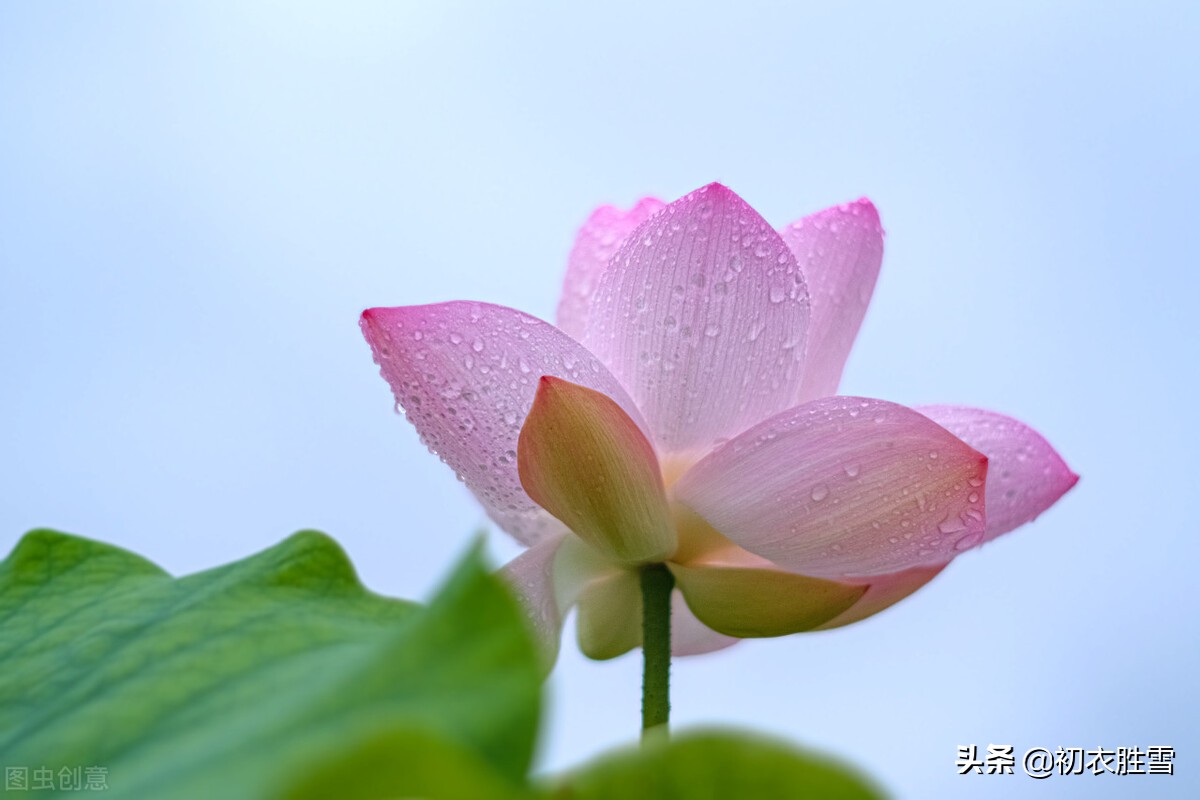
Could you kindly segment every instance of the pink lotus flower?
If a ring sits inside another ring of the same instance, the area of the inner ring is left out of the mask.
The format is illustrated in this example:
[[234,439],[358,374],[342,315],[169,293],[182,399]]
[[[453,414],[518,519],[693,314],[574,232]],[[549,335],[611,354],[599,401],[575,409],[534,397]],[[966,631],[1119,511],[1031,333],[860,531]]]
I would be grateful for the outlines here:
[[882,400],[836,396],[837,385],[879,273],[883,236],[876,210],[866,199],[813,214],[777,231],[731,190],[713,183],[669,205],[645,198],[627,212],[602,206],[585,223],[571,254],[556,326],[515,310],[473,301],[367,310],[361,326],[386,380],[425,444],[455,470],[498,525],[530,549],[506,568],[547,640],[556,646],[566,611],[578,606],[578,638],[584,653],[594,658],[612,658],[641,644],[640,565],[666,561],[675,578],[673,648],[678,656],[711,651],[743,639],[843,626],[878,612],[923,586],[960,553],[1034,519],[1073,486],[1078,478],[1037,431],[994,412],[956,406],[908,408]]

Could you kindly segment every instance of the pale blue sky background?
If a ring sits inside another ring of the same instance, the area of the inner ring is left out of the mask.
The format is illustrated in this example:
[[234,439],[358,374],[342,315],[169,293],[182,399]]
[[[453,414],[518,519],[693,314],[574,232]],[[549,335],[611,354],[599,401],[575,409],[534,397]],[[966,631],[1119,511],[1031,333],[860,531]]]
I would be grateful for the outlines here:
[[[371,588],[410,597],[428,593],[485,517],[398,416],[356,327],[361,308],[474,297],[551,316],[573,231],[594,205],[653,193],[671,199],[714,179],[727,183],[775,223],[863,194],[877,202],[889,234],[882,276],[843,390],[905,402],[957,401],[1005,410],[1039,427],[1084,477],[1077,489],[1035,524],[960,559],[932,585],[893,611],[839,632],[754,642],[675,666],[675,719],[758,726],[856,760],[901,797],[1189,797],[1199,786],[1197,583],[1197,215],[1200,6],[1196,3],[796,4],[506,4],[6,3],[0,13],[0,551],[31,526],[48,525],[129,546],[179,573],[242,557],[304,526],[325,529],[344,543]],[[594,665],[567,648],[554,679],[543,765],[557,769],[635,735],[639,658]],[[954,748],[965,743],[1097,747],[1175,745],[1177,778],[957,777]],[[496,533],[497,559],[517,551]]]

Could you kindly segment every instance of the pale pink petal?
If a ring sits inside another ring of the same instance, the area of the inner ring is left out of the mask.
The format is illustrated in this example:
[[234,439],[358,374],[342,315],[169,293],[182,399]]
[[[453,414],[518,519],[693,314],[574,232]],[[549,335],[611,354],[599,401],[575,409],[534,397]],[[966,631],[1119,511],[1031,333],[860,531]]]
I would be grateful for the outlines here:
[[685,473],[674,488],[675,499],[698,513],[718,532],[753,553],[800,574],[835,579],[886,574],[916,567],[948,563],[957,552],[980,541],[984,530],[984,484],[988,459],[916,411],[886,401],[847,397],[819,399],[777,415],[724,444]]
[[1077,483],[1079,476],[1072,471],[1053,447],[1036,431],[1019,421],[994,412],[963,406],[938,405],[916,407],[919,411],[989,457],[990,464],[986,486],[987,528],[984,542],[1033,520],[1052,505]]
[[577,603],[582,593],[594,584],[611,578],[630,570],[616,563],[574,535],[568,535],[564,539],[555,558],[554,567],[554,582],[558,606],[564,613]]
[[593,581],[579,594],[577,620],[577,640],[581,651],[589,658],[596,660],[606,660],[618,657],[640,645],[642,640],[642,598],[638,573],[631,571],[624,571]]
[[738,643],[739,639],[715,632],[699,621],[688,606],[681,592],[677,590],[672,593],[672,613],[671,626],[672,654],[677,657],[699,655],[724,649]]
[[644,414],[663,455],[701,454],[720,438],[728,438],[792,404],[799,389],[809,311],[805,282],[788,247],[768,223],[731,190],[713,183],[673,203],[635,230],[626,240],[600,278],[583,341],[626,386]]
[[512,586],[550,663],[556,659],[566,609],[560,607],[556,597],[554,562],[564,540],[565,535],[557,535],[543,540],[526,551],[502,568],[501,574]]
[[607,205],[596,209],[580,229],[570,255],[561,298],[558,306],[556,320],[559,328],[577,339],[582,338],[592,305],[592,296],[601,273],[626,237],[640,224],[666,205],[656,198],[647,197],[640,200],[628,211]]
[[661,562],[676,550],[676,536],[656,454],[643,432],[615,401],[604,394],[561,379],[543,375],[533,404],[518,439],[518,464],[521,483],[529,497],[569,527],[581,539],[613,561],[632,565]]
[[864,198],[855,202],[831,208],[803,218],[780,231],[782,237],[791,249],[807,282],[811,307],[804,378],[797,402],[836,394],[843,369],[865,314],[879,273],[883,252],[883,232],[876,209],[870,201]]
[[686,565],[672,563],[670,568],[689,607],[704,624],[721,633],[742,638],[760,638],[781,636],[811,630],[849,610],[868,591],[866,586],[805,576],[773,567],[758,567],[694,562]]
[[[578,603],[577,635],[582,651],[593,658],[612,658],[641,645],[642,607],[640,583],[635,571],[619,567],[574,536],[566,536],[558,550],[553,567],[557,607],[563,614]],[[672,632],[673,652],[675,656],[697,655],[725,648],[739,640],[715,632],[703,625],[689,609],[680,592],[676,590],[672,597]]]
[[[597,661],[618,657],[642,645],[642,600],[638,576],[630,571],[591,582],[580,596],[577,623],[578,644],[585,655]],[[676,590],[672,595],[671,639],[673,655],[677,657],[699,655],[727,648],[740,640],[713,631],[702,623],[689,608],[680,591]]]
[[879,576],[871,579],[866,592],[854,605],[837,616],[814,629],[823,630],[844,626],[864,619],[884,610],[907,597],[926,584],[944,569],[945,564],[931,567],[919,567],[892,574]]
[[383,375],[391,386],[397,402],[431,451],[439,455],[464,481],[497,524],[524,544],[532,544],[565,527],[529,499],[520,483],[517,464],[517,440],[542,375],[559,377],[601,392],[613,399],[645,431],[638,410],[618,382],[588,350],[553,326],[527,314],[501,306],[472,302],[452,302],[433,305],[370,309],[362,314],[361,326]]

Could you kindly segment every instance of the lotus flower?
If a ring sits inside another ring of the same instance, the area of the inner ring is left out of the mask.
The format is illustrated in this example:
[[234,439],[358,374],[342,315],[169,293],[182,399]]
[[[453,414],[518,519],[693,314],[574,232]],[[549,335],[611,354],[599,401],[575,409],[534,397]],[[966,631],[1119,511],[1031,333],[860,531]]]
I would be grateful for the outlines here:
[[677,656],[707,652],[746,639],[843,626],[877,613],[925,585],[957,555],[1032,520],[1071,488],[1078,478],[1043,437],[1023,423],[990,411],[958,406],[906,407],[882,400],[835,395],[881,265],[883,234],[875,207],[865,199],[816,213],[777,231],[730,189],[713,183],[669,204],[645,198],[627,212],[602,206],[583,225],[571,254],[556,326],[510,308],[474,302],[369,309],[361,326],[395,398],[428,447],[454,469],[499,526],[529,548],[506,568],[546,640],[556,646],[567,610],[578,607],[578,641],[585,654],[598,660],[618,656],[641,643],[641,601],[637,573],[644,564],[666,562],[674,575],[672,646]]

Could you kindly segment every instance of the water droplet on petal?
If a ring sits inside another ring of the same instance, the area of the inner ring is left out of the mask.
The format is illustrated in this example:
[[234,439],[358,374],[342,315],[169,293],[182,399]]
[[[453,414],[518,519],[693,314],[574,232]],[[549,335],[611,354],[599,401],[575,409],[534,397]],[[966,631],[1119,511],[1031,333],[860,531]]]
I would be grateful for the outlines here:
[[961,552],[976,546],[981,543],[983,536],[983,532],[969,534],[958,541],[954,545],[956,551]]
[[938,530],[943,534],[950,534],[960,532],[966,529],[966,525],[956,516],[945,518],[938,526]]

